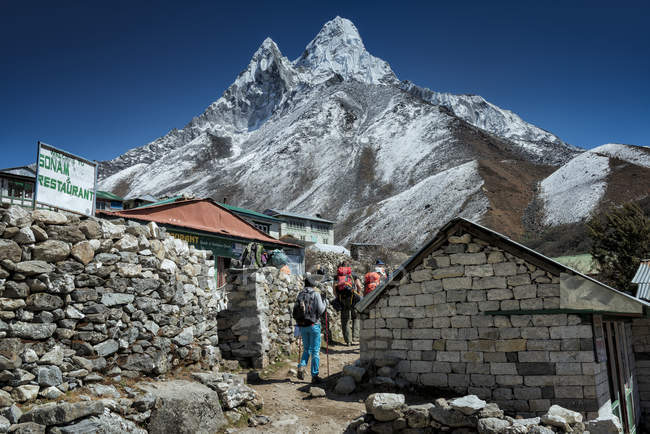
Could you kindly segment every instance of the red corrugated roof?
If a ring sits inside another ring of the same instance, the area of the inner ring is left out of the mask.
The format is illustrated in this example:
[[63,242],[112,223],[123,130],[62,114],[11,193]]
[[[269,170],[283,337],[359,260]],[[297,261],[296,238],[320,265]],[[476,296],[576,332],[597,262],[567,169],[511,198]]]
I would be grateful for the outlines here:
[[98,210],[98,214],[104,214],[126,218],[150,221],[163,224],[168,224],[217,234],[294,247],[299,246],[281,241],[270,236],[251,225],[225,208],[219,205],[210,199],[188,199],[160,205],[137,208],[127,210],[111,211]]

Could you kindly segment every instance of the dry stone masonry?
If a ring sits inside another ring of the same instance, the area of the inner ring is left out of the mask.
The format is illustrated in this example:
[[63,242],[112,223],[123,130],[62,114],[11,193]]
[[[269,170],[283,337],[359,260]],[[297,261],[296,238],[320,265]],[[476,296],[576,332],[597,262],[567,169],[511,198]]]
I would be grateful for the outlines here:
[[[245,367],[264,368],[271,362],[289,353],[297,348],[297,338],[293,336],[294,326],[291,314],[294,302],[298,294],[304,287],[302,276],[288,275],[273,267],[266,267],[257,269],[229,269],[226,290],[228,303],[227,308],[219,312],[219,335],[221,352],[225,359],[236,360]],[[330,306],[327,311],[331,337],[341,340],[340,315]],[[324,283],[320,289],[330,301],[334,298],[331,283]],[[323,330],[325,330],[324,317],[321,321]]]
[[519,414],[542,415],[554,404],[580,411],[592,419],[609,400],[606,363],[596,363],[591,316],[559,313],[560,291],[559,277],[467,233],[451,236],[438,250],[434,251],[384,294],[362,315],[361,342],[361,358],[374,363],[377,368],[393,366],[402,378],[416,385],[451,389],[458,393],[472,393],[483,399],[492,400],[505,410]]
[[190,248],[183,241],[170,237],[153,223],[145,225],[118,220],[112,221],[79,217],[46,210],[31,211],[18,207],[0,208],[0,333],[0,385],[0,407],[10,407],[14,402],[23,403],[40,398],[55,398],[72,389],[108,378],[113,380],[163,374],[176,366],[191,364],[211,368],[219,363],[217,312],[226,305],[223,292],[216,291],[211,253]]
[[504,416],[504,412],[494,403],[488,403],[474,395],[470,395],[450,400],[440,398],[431,403],[415,405],[405,405],[405,395],[388,393],[373,393],[365,401],[366,413],[350,423],[345,434],[358,433],[415,433],[454,432],[488,434],[538,434],[569,433],[615,434],[622,433],[622,428],[616,416],[584,422],[581,414],[553,404],[541,417],[515,418]]

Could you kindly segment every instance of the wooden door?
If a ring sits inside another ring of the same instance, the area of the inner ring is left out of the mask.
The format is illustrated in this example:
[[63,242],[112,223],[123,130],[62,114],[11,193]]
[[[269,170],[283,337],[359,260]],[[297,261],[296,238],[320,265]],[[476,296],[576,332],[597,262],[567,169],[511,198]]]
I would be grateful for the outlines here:
[[612,412],[618,417],[622,424],[625,433],[636,434],[635,419],[635,413],[633,393],[633,384],[627,348],[628,343],[623,321],[604,321],[603,324],[607,355],[608,365],[608,374],[612,407]]

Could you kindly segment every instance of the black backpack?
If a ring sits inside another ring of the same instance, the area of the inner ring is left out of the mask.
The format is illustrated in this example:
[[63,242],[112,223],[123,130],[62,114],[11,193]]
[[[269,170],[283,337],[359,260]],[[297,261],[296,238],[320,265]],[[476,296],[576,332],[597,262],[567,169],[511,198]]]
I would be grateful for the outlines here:
[[314,297],[319,295],[315,293],[303,289],[299,294],[293,307],[292,315],[298,326],[304,327],[312,325],[318,321],[318,314],[315,307],[315,301]]

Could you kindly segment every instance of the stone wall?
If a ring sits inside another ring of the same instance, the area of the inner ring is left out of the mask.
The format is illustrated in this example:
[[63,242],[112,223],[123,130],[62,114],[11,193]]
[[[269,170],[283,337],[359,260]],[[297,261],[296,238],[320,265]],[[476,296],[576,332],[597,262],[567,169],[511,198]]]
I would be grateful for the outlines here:
[[55,398],[64,392],[89,382],[111,377],[117,382],[122,377],[163,374],[179,364],[201,363],[206,369],[215,366],[219,360],[216,314],[224,306],[223,293],[216,292],[212,253],[189,248],[185,242],[168,236],[153,223],[142,225],[136,223],[86,218],[44,210],[30,211],[16,206],[6,209],[0,207],[0,324],[0,381],[6,398],[22,402],[41,396]]
[[[559,277],[468,234],[449,237],[448,242],[427,257],[395,286],[387,290],[362,316],[361,357],[381,366],[397,361],[396,368],[402,378],[418,385],[452,389],[458,393],[469,393],[497,402],[503,409],[521,414],[543,414],[553,403],[570,408],[594,417],[609,399],[606,364],[595,361],[591,315],[544,314],[543,310],[559,309]],[[511,314],[517,310],[542,312],[536,314]]]
[[[293,335],[294,325],[291,313],[295,299],[304,286],[302,276],[288,275],[273,267],[265,267],[254,270],[232,269],[228,271],[228,280],[226,288],[228,303],[227,308],[219,313],[219,334],[221,351],[225,359],[238,360],[242,365],[257,368],[264,367],[281,356],[288,354],[297,349],[297,340]],[[330,332],[337,339],[341,340],[340,315],[330,307],[328,309]],[[320,291],[326,291],[328,300],[334,298],[330,282]],[[323,329],[325,322],[323,317],[321,321]]]

